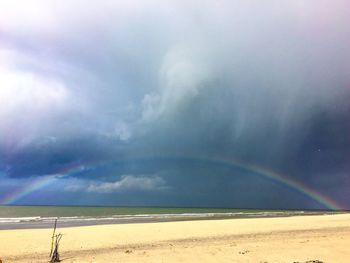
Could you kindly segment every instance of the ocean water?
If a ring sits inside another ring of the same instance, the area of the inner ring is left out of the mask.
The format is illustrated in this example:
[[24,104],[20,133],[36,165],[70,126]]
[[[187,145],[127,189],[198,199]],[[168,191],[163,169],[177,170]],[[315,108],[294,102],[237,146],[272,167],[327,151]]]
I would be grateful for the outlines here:
[[150,222],[177,221],[186,220],[215,219],[241,218],[258,217],[267,217],[286,216],[327,213],[331,212],[313,211],[299,211],[267,210],[235,209],[213,208],[173,208],[151,207],[97,207],[75,206],[0,206],[0,229],[25,228],[41,228],[52,227],[56,219],[58,219],[58,225],[61,227],[103,224],[141,223]]

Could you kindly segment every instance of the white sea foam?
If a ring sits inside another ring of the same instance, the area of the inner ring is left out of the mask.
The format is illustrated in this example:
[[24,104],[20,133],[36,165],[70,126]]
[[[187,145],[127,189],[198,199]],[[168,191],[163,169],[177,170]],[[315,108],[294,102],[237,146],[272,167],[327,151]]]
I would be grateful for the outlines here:
[[[73,223],[77,224],[85,222],[115,222],[115,223],[128,221],[132,222],[143,221],[173,220],[190,219],[213,218],[227,218],[250,217],[269,217],[273,216],[294,215],[300,215],[304,214],[304,211],[260,211],[256,212],[231,212],[223,213],[225,212],[212,213],[184,213],[174,214],[170,213],[164,214],[131,214],[119,215],[97,216],[99,217],[91,216],[75,216],[59,217],[59,223]],[[32,217],[13,217],[5,218],[7,217],[0,218],[0,224],[10,224],[33,223],[53,223],[58,217],[48,217],[34,216]]]
[[20,217],[4,218],[0,218],[0,223],[10,223],[29,222],[38,221],[40,220],[40,216],[36,216],[38,217]]

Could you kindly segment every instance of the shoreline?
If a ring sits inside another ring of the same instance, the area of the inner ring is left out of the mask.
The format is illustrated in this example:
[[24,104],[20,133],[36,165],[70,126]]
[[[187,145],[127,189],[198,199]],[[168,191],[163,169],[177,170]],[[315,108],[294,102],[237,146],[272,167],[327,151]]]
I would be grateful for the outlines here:
[[274,218],[283,217],[306,216],[328,215],[345,214],[348,212],[326,211],[273,211],[268,212],[255,212],[247,213],[249,212],[240,213],[203,213],[181,214],[163,214],[135,215],[114,215],[106,217],[40,217],[41,216],[22,218],[0,218],[0,230],[17,229],[49,229],[53,227],[54,222],[57,218],[59,227],[62,228],[86,226],[124,224],[152,223],[171,222],[206,220],[219,220],[238,219],[261,218]]
[[[309,260],[319,260],[323,262],[346,262],[350,255],[348,247],[350,240],[350,213],[345,214],[260,218],[217,220],[204,220],[173,222],[102,225],[60,228],[57,230],[63,234],[60,248],[60,252],[63,262],[172,262],[288,262],[305,262]],[[47,262],[52,229],[0,230],[0,258],[5,262]]]

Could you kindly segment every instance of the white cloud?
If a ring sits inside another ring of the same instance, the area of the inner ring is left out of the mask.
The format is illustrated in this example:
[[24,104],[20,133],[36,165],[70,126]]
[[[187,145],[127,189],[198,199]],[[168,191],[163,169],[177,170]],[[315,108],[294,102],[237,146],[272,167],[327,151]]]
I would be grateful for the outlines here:
[[29,110],[29,113],[34,111],[35,112],[47,110],[54,108],[64,108],[70,93],[63,84],[56,81],[44,78],[33,73],[8,71],[0,71],[0,78],[1,87],[0,92],[0,113],[4,115],[6,114],[10,114],[18,109]]
[[65,186],[64,190],[70,192],[79,192],[83,190],[84,190],[85,187],[81,184],[78,184],[75,180],[75,184],[73,184],[71,183],[66,186]]
[[58,24],[58,21],[55,20],[55,13],[49,1],[33,0],[24,2],[19,4],[17,1],[12,1],[0,0],[0,24],[4,27],[9,29],[14,30],[25,32],[26,30],[35,28],[41,31],[45,29],[47,30],[52,29],[53,26]]
[[72,181],[69,185],[65,187],[65,191],[75,192],[84,191],[88,192],[103,193],[122,192],[129,191],[151,191],[164,190],[170,188],[166,184],[165,180],[158,176],[150,176],[152,177],[142,176],[124,175],[120,180],[112,182],[94,182],[86,183],[79,180]]
[[0,128],[3,134],[1,138],[0,143],[5,143],[12,148],[20,148],[28,144],[33,140],[43,135],[43,132],[49,128],[48,125],[54,117],[67,112],[71,109],[70,104],[71,94],[65,85],[59,81],[41,76],[31,72],[23,72],[11,70],[1,70],[0,75]]
[[178,109],[179,106],[183,100],[197,96],[206,81],[211,79],[211,72],[209,69],[207,64],[203,61],[203,57],[199,54],[198,47],[182,46],[176,46],[175,48],[171,48],[168,53],[164,56],[162,65],[159,74],[160,83],[158,92],[145,95],[142,102],[143,109],[142,116],[144,121],[151,121],[157,119],[163,115]]

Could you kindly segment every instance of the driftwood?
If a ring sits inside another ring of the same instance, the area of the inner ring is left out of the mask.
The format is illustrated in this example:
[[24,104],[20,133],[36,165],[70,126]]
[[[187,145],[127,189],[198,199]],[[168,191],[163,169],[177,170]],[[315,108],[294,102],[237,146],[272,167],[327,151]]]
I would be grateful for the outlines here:
[[59,255],[58,249],[59,247],[59,243],[63,235],[60,233],[57,235],[55,235],[55,244],[54,248],[55,247],[52,254],[50,262],[52,263],[56,262],[60,262],[61,261]]
[[58,219],[55,220],[54,228],[51,240],[51,244],[50,259],[51,257],[50,263],[59,262],[61,261],[59,255],[58,248],[59,250],[59,244],[63,235],[60,233],[56,235],[57,221]]
[[49,257],[52,257],[53,250],[55,241],[55,235],[57,224],[58,219],[55,219],[54,228],[51,240],[51,248]]

